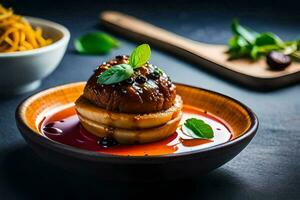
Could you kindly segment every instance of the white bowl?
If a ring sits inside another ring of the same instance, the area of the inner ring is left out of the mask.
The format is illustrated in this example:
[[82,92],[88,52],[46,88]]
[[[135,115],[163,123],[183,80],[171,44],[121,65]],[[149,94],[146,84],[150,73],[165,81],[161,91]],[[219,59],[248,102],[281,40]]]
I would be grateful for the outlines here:
[[43,36],[51,38],[55,41],[50,45],[32,50],[18,52],[6,53],[0,53],[0,94],[18,94],[30,91],[35,89],[39,87],[42,79],[49,75],[59,64],[66,50],[68,43],[70,39],[70,33],[67,28],[61,25],[47,20],[37,18],[29,17],[25,17],[34,27],[37,26],[41,27],[43,30]]

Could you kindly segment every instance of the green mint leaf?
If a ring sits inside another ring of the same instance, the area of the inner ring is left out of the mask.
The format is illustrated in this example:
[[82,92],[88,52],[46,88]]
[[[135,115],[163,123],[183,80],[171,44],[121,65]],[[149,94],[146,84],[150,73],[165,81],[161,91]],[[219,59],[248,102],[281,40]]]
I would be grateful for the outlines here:
[[235,50],[237,50],[241,49],[241,48],[249,45],[248,43],[243,37],[236,35],[237,36],[233,36],[229,41],[228,44],[230,48],[230,49]]
[[250,55],[253,60],[256,60],[258,58],[260,51],[259,52],[259,47],[258,46],[254,46],[251,51],[250,54]]
[[202,120],[194,118],[190,118],[185,121],[184,126],[193,132],[193,134],[189,134],[193,137],[195,137],[205,139],[210,139],[214,137],[214,133],[213,130],[210,125],[207,124]]
[[134,69],[138,68],[145,64],[150,59],[151,55],[151,50],[149,45],[147,44],[142,44],[134,49],[134,50],[131,54],[129,58],[129,66],[130,64],[133,68]]
[[240,25],[238,21],[235,18],[232,22],[231,26],[232,32],[236,35],[238,35],[244,38],[248,43],[252,44],[256,41],[255,40],[257,33],[249,30],[246,28]]
[[257,36],[255,40],[255,44],[256,46],[273,45],[283,46],[284,44],[284,42],[276,35],[272,33],[266,32],[268,33],[262,33]]
[[118,47],[119,43],[118,41],[107,34],[100,32],[92,32],[84,35],[76,39],[75,38],[74,44],[76,51],[83,54],[105,54],[109,53],[112,49]]
[[98,76],[97,83],[107,85],[118,83],[127,79],[131,77],[134,72],[132,67],[130,65],[126,64],[121,64],[119,65],[115,65],[103,72]]
[[228,43],[229,47],[228,53],[230,54],[229,60],[231,60],[239,58],[248,56],[250,54],[252,47],[244,38],[238,35],[236,35],[231,38]]
[[228,43],[229,47],[228,53],[230,53],[230,58],[228,59],[233,59],[241,57],[243,57],[250,54],[252,46],[242,37],[238,35],[236,35],[231,38]]

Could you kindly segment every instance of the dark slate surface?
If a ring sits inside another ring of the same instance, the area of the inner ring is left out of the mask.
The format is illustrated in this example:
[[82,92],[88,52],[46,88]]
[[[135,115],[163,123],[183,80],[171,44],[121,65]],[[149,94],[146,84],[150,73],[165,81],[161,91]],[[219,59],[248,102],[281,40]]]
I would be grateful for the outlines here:
[[[42,199],[46,198],[57,199],[75,198],[88,199],[92,197],[109,199],[150,198],[158,198],[160,193],[170,198],[197,199],[201,198],[220,199],[299,199],[300,189],[299,161],[300,151],[300,133],[299,129],[300,121],[300,84],[276,91],[264,93],[249,90],[219,78],[197,67],[158,50],[153,49],[152,62],[158,64],[164,68],[175,81],[189,84],[217,91],[226,94],[243,102],[253,109],[260,119],[260,127],[257,135],[246,149],[230,162],[206,176],[197,178],[191,181],[166,182],[146,184],[104,182],[74,175],[53,167],[40,160],[26,144],[15,126],[14,113],[16,107],[20,101],[30,94],[0,99],[0,199]],[[219,2],[214,0],[200,3],[195,3],[191,1],[173,1],[162,3],[158,1],[87,1],[75,2],[26,0],[28,1],[6,0],[7,4],[15,7],[17,11],[25,14],[49,19],[63,24],[69,28],[72,34],[72,39],[88,31],[99,30],[98,17],[99,11],[106,9],[120,10],[143,19],[174,32],[196,40],[214,43],[225,43],[230,34],[229,25],[231,18],[236,16],[243,22],[259,31],[273,31],[287,39],[295,39],[300,34],[300,17],[299,6],[295,3],[287,1],[225,1]],[[44,80],[43,84],[39,90],[66,83],[86,80],[98,64],[114,55],[128,53],[136,44],[118,37],[122,43],[121,48],[106,56],[82,56],[74,54],[71,42],[61,64],[53,74]]]

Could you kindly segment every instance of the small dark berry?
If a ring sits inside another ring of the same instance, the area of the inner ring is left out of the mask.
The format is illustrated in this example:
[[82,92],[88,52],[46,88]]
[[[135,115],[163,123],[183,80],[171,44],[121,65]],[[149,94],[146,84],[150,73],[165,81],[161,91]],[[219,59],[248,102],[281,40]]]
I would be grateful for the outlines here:
[[101,138],[98,142],[98,144],[105,148],[106,148],[117,145],[116,139],[115,141],[113,138],[109,137],[105,137]]
[[119,55],[115,57],[117,58],[116,59],[120,60],[124,58],[124,56],[123,55]]
[[287,55],[282,54],[284,53],[278,52],[273,51],[268,54],[267,53],[266,60],[267,64],[269,65],[270,69],[275,70],[282,70],[284,69],[292,63],[291,58]]
[[116,56],[116,59],[120,60],[127,59],[128,59],[128,56],[126,55],[120,55]]
[[131,84],[135,81],[134,80],[131,76],[130,78],[125,80],[126,83]]
[[140,75],[136,77],[135,81],[140,84],[142,84],[146,82],[147,80],[145,76],[141,75]]
[[154,71],[149,74],[149,78],[156,80],[157,79],[160,77],[160,73],[158,71]]

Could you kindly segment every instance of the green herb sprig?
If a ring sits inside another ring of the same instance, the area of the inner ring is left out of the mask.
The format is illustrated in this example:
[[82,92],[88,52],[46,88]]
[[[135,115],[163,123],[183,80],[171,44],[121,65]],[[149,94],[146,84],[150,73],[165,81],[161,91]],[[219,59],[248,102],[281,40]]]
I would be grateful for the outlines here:
[[97,82],[98,83],[107,85],[117,83],[127,79],[131,77],[131,76],[134,72],[132,66],[131,66],[127,64],[119,64],[121,65],[116,65],[105,71],[98,77]]
[[134,49],[129,58],[129,64],[125,64],[115,65],[103,72],[98,76],[97,83],[107,85],[118,83],[123,81],[131,77],[134,72],[134,69],[136,69],[142,66],[147,63],[151,56],[151,50],[149,45],[147,44],[142,44]]
[[233,33],[233,37],[229,39],[228,44],[228,48],[229,46],[228,52],[230,55],[229,59],[235,59],[244,57],[249,58],[256,61],[260,57],[266,55],[272,51],[276,51],[284,53],[285,55],[289,55],[295,58],[300,58],[300,40],[290,41],[284,41],[279,37],[273,33],[270,32],[258,33],[250,29],[239,24],[239,23],[235,18],[232,22],[231,28]]
[[109,53],[112,49],[117,47],[119,46],[119,42],[115,39],[109,35],[102,32],[92,32],[81,36],[74,41],[74,45],[77,52],[83,54],[105,54]]
[[214,133],[213,130],[209,124],[207,124],[202,120],[195,118],[189,118],[191,119],[187,119],[184,124],[184,129],[188,129],[187,131],[190,136],[194,138],[209,139],[213,138],[214,137]]
[[131,65],[133,69],[139,68],[140,67],[144,65],[150,59],[151,55],[151,50],[149,45],[147,44],[143,44],[134,49],[129,58],[129,65]]

